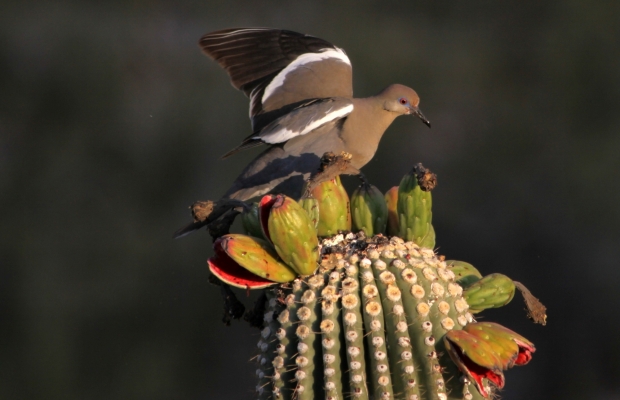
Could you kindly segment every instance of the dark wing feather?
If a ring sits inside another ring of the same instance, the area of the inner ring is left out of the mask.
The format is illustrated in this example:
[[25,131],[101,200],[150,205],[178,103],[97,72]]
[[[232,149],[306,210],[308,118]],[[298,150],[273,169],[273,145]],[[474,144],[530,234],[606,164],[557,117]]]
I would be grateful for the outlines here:
[[257,132],[249,136],[237,147],[225,154],[222,158],[226,158],[242,150],[258,146],[265,143],[272,144],[283,143],[297,136],[308,134],[326,124],[343,119],[353,111],[353,103],[350,99],[342,98],[328,98],[326,99],[312,99],[288,105],[280,109],[260,114],[252,118],[253,125],[257,127]]
[[279,89],[269,96],[268,101],[263,101],[265,89],[279,73],[300,56],[309,53],[320,53],[330,49],[341,50],[325,40],[291,31],[266,28],[237,28],[222,30],[204,35],[199,42],[202,49],[206,54],[218,62],[229,74],[233,86],[242,91],[251,99],[250,115],[253,116],[263,112],[276,110],[288,104],[311,98],[340,97],[352,97],[352,80],[350,64],[330,58],[307,65],[286,76],[286,80]]

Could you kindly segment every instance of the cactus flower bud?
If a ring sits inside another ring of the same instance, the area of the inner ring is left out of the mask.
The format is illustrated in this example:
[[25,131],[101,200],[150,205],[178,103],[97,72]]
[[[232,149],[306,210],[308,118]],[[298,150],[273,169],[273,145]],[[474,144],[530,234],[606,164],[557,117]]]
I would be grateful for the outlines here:
[[351,197],[352,230],[357,231],[363,230],[367,237],[371,237],[377,234],[381,234],[385,233],[388,215],[387,205],[383,195],[378,188],[367,183],[362,183],[354,192]]
[[501,389],[504,385],[504,376],[501,369],[502,363],[498,356],[487,342],[476,337],[462,330],[454,330],[448,332],[444,337],[444,343],[450,357],[462,373],[469,377],[474,383],[481,395],[486,398],[490,395],[486,390],[483,383],[483,377]]
[[471,312],[476,313],[489,308],[499,308],[509,303],[514,296],[516,288],[512,280],[508,277],[501,274],[495,273],[487,276],[465,287],[463,295],[470,307]]
[[208,260],[210,271],[223,281],[233,286],[254,289],[266,287],[276,282],[283,283],[293,281],[296,276],[295,272],[279,260],[277,254],[266,241],[241,234],[228,234],[216,240],[214,247],[216,255]]
[[316,232],[313,224],[305,210],[294,200],[282,195],[278,195],[271,199],[261,202],[261,215],[265,216],[267,207],[269,211],[267,225],[270,239],[274,246],[276,251],[282,260],[295,271],[301,275],[310,275],[317,269],[319,256],[319,244]]
[[398,198],[398,186],[395,186],[388,190],[384,196],[388,211],[387,234],[389,236],[397,236],[399,233],[399,220],[397,208]]
[[399,186],[398,193],[398,201],[397,208],[399,220],[399,236],[405,240],[412,241],[420,245],[424,242],[431,229],[432,217],[432,203],[431,190],[436,186],[436,176],[426,169],[421,164],[417,164],[412,171],[403,177]]
[[534,344],[522,336],[511,330],[499,324],[490,322],[482,322],[469,324],[464,327],[465,331],[478,338],[487,342],[494,350],[499,357],[503,364],[503,369],[511,368],[515,365],[519,366],[527,364],[531,359],[533,354],[536,350]]
[[340,176],[335,178],[321,183],[312,190],[312,196],[318,201],[319,209],[319,219],[317,227],[318,237],[331,236],[341,231],[351,231],[351,218],[349,206],[349,198],[347,193],[340,181]]

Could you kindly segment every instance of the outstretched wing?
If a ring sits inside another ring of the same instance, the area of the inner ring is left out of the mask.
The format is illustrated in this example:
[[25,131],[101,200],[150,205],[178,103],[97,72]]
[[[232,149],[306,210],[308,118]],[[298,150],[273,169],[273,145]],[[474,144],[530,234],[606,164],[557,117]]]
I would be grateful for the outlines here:
[[329,98],[325,99],[313,99],[301,104],[289,112],[265,125],[260,131],[251,135],[243,141],[241,145],[224,155],[223,159],[243,149],[251,148],[264,143],[269,144],[276,144],[283,143],[298,136],[305,135],[331,122],[339,120],[346,117],[352,112],[354,107],[351,99],[345,98]]
[[199,42],[203,52],[218,62],[229,74],[233,86],[242,91],[250,98],[250,116],[279,109],[287,105],[309,99],[337,97],[352,98],[352,73],[350,60],[343,50],[322,39],[291,31],[266,28],[233,28],[210,33],[203,36]]

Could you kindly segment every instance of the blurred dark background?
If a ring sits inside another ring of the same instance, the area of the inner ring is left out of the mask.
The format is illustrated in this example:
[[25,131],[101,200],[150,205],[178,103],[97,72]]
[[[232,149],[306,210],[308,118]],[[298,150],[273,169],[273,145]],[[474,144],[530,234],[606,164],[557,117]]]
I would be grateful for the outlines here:
[[[421,108],[434,125],[431,131],[412,118],[400,118],[388,131],[375,158],[363,170],[382,191],[398,183],[401,176],[420,160],[438,174],[440,184],[434,193],[434,218],[440,254],[471,262],[484,272],[502,272],[526,284],[549,308],[546,328],[527,321],[520,298],[505,308],[484,313],[534,340],[538,350],[529,366],[508,371],[503,399],[620,399],[620,320],[617,316],[620,303],[620,176],[620,2],[602,1],[400,1],[204,1],[28,2],[5,0],[0,9],[0,399],[252,399],[255,367],[247,361],[254,355],[257,333],[241,321],[226,328],[221,322],[222,304],[218,289],[208,283],[206,260],[211,253],[210,239],[204,231],[175,242],[170,235],[190,219],[187,206],[197,199],[217,199],[256,152],[252,150],[223,161],[218,158],[249,133],[246,98],[230,86],[226,74],[198,50],[197,41],[202,34],[226,27],[273,26],[314,34],[345,48],[353,63],[356,95],[368,97],[394,81],[414,87],[422,98]],[[250,306],[242,290],[237,294]]]

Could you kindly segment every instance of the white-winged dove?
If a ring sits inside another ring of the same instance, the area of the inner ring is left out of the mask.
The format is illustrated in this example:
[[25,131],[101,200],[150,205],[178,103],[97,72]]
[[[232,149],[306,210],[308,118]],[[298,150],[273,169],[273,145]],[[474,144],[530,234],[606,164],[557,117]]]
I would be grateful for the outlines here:
[[199,42],[203,52],[215,60],[227,71],[234,87],[244,92],[250,98],[250,115],[253,133],[236,148],[225,154],[224,158],[244,149],[267,144],[268,148],[260,154],[247,166],[225,194],[224,198],[245,200],[271,192],[285,194],[294,198],[300,198],[306,180],[319,169],[321,155],[327,152],[339,153],[344,151],[352,155],[352,166],[359,169],[371,160],[385,131],[397,116],[414,114],[430,127],[430,123],[418,108],[419,98],[416,92],[410,88],[399,84],[390,85],[375,96],[364,98],[353,98],[351,62],[343,50],[320,38],[291,31],[266,28],[236,28],[217,31],[204,35]]
[[409,114],[416,115],[430,127],[429,123],[418,108],[419,98],[415,91],[403,85],[390,85],[377,95],[366,98],[353,98],[351,62],[343,50],[322,39],[290,31],[265,28],[242,28],[222,30],[204,35],[200,40],[202,50],[228,72],[234,87],[244,92],[250,99],[250,115],[253,133],[244,140],[242,144],[225,155],[226,157],[240,150],[265,144],[270,146],[251,162],[233,184],[224,197],[245,200],[273,191],[297,198],[301,195],[304,180],[317,171],[321,156],[328,151],[337,154],[344,150],[352,155],[352,165],[359,169],[371,160],[385,131],[397,116]]

